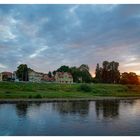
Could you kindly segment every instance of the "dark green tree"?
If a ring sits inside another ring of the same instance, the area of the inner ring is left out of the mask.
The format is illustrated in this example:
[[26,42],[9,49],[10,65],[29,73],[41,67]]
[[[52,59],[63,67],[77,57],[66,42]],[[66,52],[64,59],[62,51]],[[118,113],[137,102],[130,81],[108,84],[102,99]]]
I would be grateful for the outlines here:
[[95,77],[94,81],[96,82],[107,83],[119,83],[120,81],[120,73],[118,69],[119,65],[119,63],[114,61],[110,62],[106,61],[104,61],[102,65],[104,67],[99,67],[99,64],[97,64],[95,74],[96,74]]
[[108,75],[109,75],[108,80],[109,83],[119,83],[120,79],[120,73],[118,69],[119,65],[119,63],[114,61],[113,61],[109,63],[109,68],[108,72],[109,70]]
[[85,64],[83,64],[78,68],[82,71],[89,71],[89,66]]
[[52,78],[52,74],[49,70],[48,75],[51,79]]
[[19,80],[22,81],[28,81],[28,68],[26,64],[22,64],[18,66],[17,69],[16,74]]
[[104,83],[108,83],[108,82],[109,78],[108,80],[109,76],[109,72],[108,74],[109,66],[109,62],[108,61],[104,61],[103,63],[102,74],[102,82]]
[[79,68],[80,71],[79,72],[81,79],[82,77],[82,82],[84,83],[88,83],[92,82],[92,77],[89,71],[89,66],[85,64],[82,64]]
[[71,73],[73,77],[73,81],[78,83],[82,82],[81,71],[76,67],[71,67],[70,69],[70,73]]
[[94,82],[98,83],[102,82],[102,69],[99,65],[98,62],[96,68],[95,73],[95,77]]
[[65,65],[61,66],[61,67],[57,69],[57,72],[70,72],[70,70],[69,66],[66,66]]

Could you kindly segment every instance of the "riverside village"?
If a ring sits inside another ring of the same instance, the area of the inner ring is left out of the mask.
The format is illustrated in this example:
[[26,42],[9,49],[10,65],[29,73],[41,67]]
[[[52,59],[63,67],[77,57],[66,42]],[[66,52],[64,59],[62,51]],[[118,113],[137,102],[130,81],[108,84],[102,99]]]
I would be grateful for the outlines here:
[[80,83],[100,83],[125,84],[139,84],[140,82],[140,76],[133,72],[126,72],[120,73],[119,69],[119,63],[114,61],[111,62],[105,61],[102,64],[102,68],[97,62],[97,65],[95,71],[95,77],[92,77],[92,76],[89,71],[89,66],[85,64],[83,64],[79,67],[72,67],[66,66],[64,65],[57,69],[52,72],[49,71],[48,73],[38,72],[30,68],[28,68],[27,64],[20,64],[17,68],[17,70],[13,72],[5,71],[0,73],[0,81],[4,81],[23,82],[31,82],[40,83],[44,82],[49,83],[63,83],[67,84]]

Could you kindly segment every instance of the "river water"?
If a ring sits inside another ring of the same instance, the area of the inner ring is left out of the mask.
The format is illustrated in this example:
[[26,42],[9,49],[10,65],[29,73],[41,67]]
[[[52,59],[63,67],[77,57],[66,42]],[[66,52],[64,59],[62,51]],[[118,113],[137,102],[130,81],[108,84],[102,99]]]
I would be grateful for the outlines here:
[[84,101],[58,102],[36,103],[22,103],[4,104],[0,104],[0,135],[3,136],[8,135],[13,136],[73,136],[114,136],[131,136],[140,135],[140,100],[100,100],[96,101]]

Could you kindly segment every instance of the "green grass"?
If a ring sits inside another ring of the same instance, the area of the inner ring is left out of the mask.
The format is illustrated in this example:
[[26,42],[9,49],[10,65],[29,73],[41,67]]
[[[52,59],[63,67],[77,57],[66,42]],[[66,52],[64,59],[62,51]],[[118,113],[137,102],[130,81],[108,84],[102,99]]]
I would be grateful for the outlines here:
[[[5,82],[0,82],[0,98],[3,99],[15,99],[26,98],[31,99],[50,98],[93,98],[98,96],[99,97],[140,97],[140,85],[133,85],[105,84],[86,84],[84,87],[83,84],[57,84],[53,83],[49,84],[45,83],[25,83]],[[85,89],[88,88],[88,90]]]

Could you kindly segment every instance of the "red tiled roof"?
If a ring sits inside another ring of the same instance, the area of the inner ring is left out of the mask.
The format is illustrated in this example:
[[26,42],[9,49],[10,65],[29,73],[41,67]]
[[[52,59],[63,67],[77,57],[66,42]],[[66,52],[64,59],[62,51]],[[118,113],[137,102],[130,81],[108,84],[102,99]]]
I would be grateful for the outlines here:
[[12,73],[10,72],[2,72],[2,75],[6,75],[10,77],[12,77]]
[[47,75],[49,74],[44,74],[41,80],[48,81],[54,81],[54,77],[51,77],[51,78]]
[[56,72],[56,74],[57,74],[59,78],[63,78],[64,74],[68,74],[69,78],[73,78],[72,77],[71,73],[67,72]]

